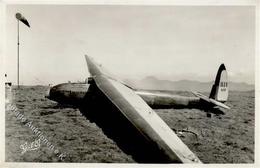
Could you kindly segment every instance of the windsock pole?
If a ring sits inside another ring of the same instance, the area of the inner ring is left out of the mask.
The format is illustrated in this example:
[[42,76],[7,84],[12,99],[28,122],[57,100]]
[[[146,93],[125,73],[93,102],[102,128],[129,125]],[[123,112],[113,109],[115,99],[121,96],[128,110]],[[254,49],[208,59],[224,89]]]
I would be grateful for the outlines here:
[[20,46],[19,39],[19,20],[17,20],[17,84],[19,89],[19,44]]
[[25,17],[20,14],[22,13],[16,13],[15,16],[17,20],[17,85],[19,89],[19,44],[20,46],[19,37],[19,21],[20,21],[26,25],[26,26],[30,27],[30,25],[26,18]]

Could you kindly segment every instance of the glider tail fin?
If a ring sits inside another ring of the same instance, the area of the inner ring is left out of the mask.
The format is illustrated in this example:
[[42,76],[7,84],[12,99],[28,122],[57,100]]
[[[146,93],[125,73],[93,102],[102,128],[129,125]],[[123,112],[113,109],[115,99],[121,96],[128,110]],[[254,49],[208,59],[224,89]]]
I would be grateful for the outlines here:
[[226,109],[230,109],[231,108],[224,104],[224,102],[226,102],[228,98],[228,85],[227,72],[224,64],[221,64],[218,70],[215,81],[212,87],[210,94],[210,96],[208,97],[200,93],[196,92],[192,92],[195,96],[199,97],[203,102],[205,102],[209,103],[210,106],[218,106]]
[[224,64],[221,64],[218,70],[214,84],[213,84],[209,98],[213,99],[219,102],[221,102],[223,103],[227,101],[228,97],[228,81],[227,72]]

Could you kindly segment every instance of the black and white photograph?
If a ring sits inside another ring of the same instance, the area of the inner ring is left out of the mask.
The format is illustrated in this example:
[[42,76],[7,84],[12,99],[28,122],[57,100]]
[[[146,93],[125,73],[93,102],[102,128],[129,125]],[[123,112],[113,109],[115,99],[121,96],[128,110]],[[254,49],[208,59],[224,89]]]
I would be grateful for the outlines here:
[[2,115],[4,145],[2,150],[4,166],[14,163],[33,163],[37,164],[52,163],[80,163],[97,165],[106,163],[143,165],[152,164],[160,165],[179,164],[238,164],[255,165],[257,161],[256,154],[257,132],[256,128],[257,114],[256,106],[257,86],[257,52],[257,1],[240,5],[185,5],[142,3],[112,3],[19,3],[7,1],[2,7],[4,32],[1,54],[2,78],[4,101]]

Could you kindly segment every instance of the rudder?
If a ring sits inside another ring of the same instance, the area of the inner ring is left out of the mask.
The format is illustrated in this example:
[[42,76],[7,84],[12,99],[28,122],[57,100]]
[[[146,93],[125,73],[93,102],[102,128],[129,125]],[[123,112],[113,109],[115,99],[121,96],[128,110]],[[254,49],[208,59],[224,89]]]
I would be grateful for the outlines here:
[[228,98],[228,81],[227,72],[224,64],[221,64],[219,68],[216,76],[215,83],[213,84],[209,98],[216,100],[220,102],[226,102]]

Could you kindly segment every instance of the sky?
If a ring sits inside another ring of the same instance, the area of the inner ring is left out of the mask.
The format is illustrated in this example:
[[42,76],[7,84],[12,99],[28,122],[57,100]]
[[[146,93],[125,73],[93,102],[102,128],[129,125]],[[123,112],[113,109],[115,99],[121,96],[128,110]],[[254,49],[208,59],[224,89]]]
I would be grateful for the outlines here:
[[15,15],[18,11],[29,21],[31,29],[20,23],[20,84],[27,85],[34,85],[39,84],[43,85],[54,84],[70,81],[82,81],[89,76],[84,56],[86,54],[92,57],[113,74],[121,78],[138,80],[148,76],[175,81],[184,79],[201,81],[205,82],[214,80],[218,68],[221,63],[225,63],[230,81],[254,84],[255,60],[255,7],[251,6],[143,6],[134,5],[130,6],[116,5],[10,5],[6,6],[6,51],[5,60],[6,72],[10,81],[16,84],[17,72],[17,22]]

